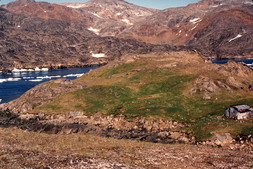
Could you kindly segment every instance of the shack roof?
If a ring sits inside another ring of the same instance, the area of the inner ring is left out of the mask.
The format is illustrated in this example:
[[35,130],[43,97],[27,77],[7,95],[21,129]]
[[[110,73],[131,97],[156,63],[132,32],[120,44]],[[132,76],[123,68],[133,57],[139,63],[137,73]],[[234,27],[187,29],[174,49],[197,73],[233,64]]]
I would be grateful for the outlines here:
[[235,106],[230,106],[232,107],[238,110],[239,111],[243,111],[252,109],[249,107],[251,106],[245,105],[239,105]]

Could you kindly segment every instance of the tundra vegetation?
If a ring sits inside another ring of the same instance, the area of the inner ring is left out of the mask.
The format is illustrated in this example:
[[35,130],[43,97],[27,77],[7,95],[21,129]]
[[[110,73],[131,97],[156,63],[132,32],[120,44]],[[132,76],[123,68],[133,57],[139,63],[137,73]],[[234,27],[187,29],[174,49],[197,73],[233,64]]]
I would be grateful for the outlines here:
[[[210,63],[205,63],[199,55],[186,52],[173,52],[168,54],[167,53],[129,56],[93,71],[75,80],[72,85],[86,85],[86,88],[65,93],[53,100],[45,104],[40,105],[29,111],[31,113],[60,114],[72,111],[79,111],[83,112],[87,115],[93,115],[99,112],[105,115],[114,115],[121,114],[129,118],[144,117],[151,120],[163,119],[176,121],[188,125],[181,131],[192,133],[198,141],[212,138],[213,133],[230,133],[233,137],[252,134],[252,120],[240,121],[229,120],[223,118],[224,111],[231,105],[246,104],[253,107],[253,95],[252,91],[241,90],[240,85],[246,85],[251,83],[252,72],[247,73],[249,68],[238,64],[234,69],[239,72],[232,72],[229,66],[217,65]],[[197,85],[199,77],[206,77],[207,80]],[[244,77],[237,76],[240,72]],[[208,98],[204,97],[208,94]]]

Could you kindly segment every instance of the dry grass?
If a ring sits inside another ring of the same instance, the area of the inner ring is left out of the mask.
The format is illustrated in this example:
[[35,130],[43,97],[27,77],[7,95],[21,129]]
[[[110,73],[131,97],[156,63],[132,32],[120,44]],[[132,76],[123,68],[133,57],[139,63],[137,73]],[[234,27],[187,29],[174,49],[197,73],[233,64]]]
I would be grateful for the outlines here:
[[[111,138],[104,138],[96,136],[84,134],[60,135],[44,134],[24,131],[13,128],[0,128],[0,167],[3,168],[26,168],[24,167],[38,168],[42,166],[54,166],[54,164],[61,166],[62,164],[71,166],[70,161],[62,161],[58,158],[50,159],[46,157],[64,157],[77,158],[82,160],[89,159],[103,159],[109,162],[119,162],[134,168],[138,167],[151,168],[208,168],[231,167],[242,166],[246,168],[252,166],[253,164],[252,160],[253,154],[249,152],[247,153],[241,151],[202,146],[186,145],[169,145],[141,142],[129,140],[118,140]],[[21,158],[21,160],[16,160]]]

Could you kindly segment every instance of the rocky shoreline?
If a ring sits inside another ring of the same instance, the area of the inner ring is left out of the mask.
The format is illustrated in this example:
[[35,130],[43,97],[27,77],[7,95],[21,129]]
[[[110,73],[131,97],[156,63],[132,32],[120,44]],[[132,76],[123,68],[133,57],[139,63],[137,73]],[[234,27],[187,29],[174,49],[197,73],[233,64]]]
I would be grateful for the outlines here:
[[109,62],[104,60],[105,61],[101,61],[92,63],[88,63],[81,65],[59,65],[55,66],[49,65],[42,65],[37,67],[29,66],[21,66],[17,68],[0,68],[0,74],[6,74],[11,73],[16,70],[18,70],[18,72],[23,72],[36,71],[36,69],[41,69],[39,70],[37,71],[50,70],[58,70],[62,69],[75,68],[88,67],[103,66],[105,65]]

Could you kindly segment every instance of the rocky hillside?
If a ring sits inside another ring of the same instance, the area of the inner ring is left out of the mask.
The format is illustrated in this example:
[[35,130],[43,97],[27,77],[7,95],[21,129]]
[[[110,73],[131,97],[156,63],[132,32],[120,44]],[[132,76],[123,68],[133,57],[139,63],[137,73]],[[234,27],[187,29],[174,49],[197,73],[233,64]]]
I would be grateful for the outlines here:
[[[232,120],[227,120],[222,118],[225,111],[230,105],[245,104],[252,106],[253,95],[252,91],[246,91],[249,84],[253,84],[253,70],[246,65],[240,63],[230,62],[224,65],[218,65],[210,63],[205,63],[200,56],[195,53],[183,52],[160,53],[162,52],[140,55],[127,55],[87,74],[73,81],[61,79],[41,84],[28,91],[20,98],[0,106],[1,110],[10,110],[15,113],[26,119],[41,119],[43,125],[49,123],[53,127],[49,130],[57,133],[62,132],[62,128],[66,125],[74,126],[74,129],[68,128],[72,131],[84,131],[90,133],[106,136],[110,136],[118,138],[129,138],[157,142],[194,142],[195,139],[199,141],[216,138],[214,133],[220,134],[229,133],[235,138],[241,135],[249,135],[252,131],[252,120],[245,121],[242,123]],[[245,90],[240,89],[243,85]],[[73,125],[78,123],[80,126]]]
[[252,14],[253,11],[252,6],[252,2],[248,0],[236,0],[232,1],[226,0],[204,0],[195,4],[191,4],[186,7],[166,9],[148,17],[137,23],[132,27],[130,27],[120,34],[119,36],[127,38],[134,38],[141,41],[158,44],[185,45],[195,47],[204,55],[208,57],[220,58],[231,57],[236,57],[240,56],[249,57],[252,55],[252,23],[253,19]]
[[125,54],[146,53],[153,51],[166,51],[171,50],[171,46],[152,45],[138,42],[135,40],[118,39],[113,37],[101,37],[86,29],[82,25],[54,19],[44,19],[36,17],[31,17],[14,14],[0,7],[0,19],[1,27],[0,34],[1,38],[0,43],[0,50],[1,60],[0,65],[1,69],[28,68],[40,66],[43,67],[69,67],[102,64]]
[[78,24],[82,24],[84,27],[86,26],[88,21],[87,22],[86,18],[77,11],[71,8],[68,8],[64,6],[45,2],[35,2],[35,0],[18,0],[5,5],[0,6],[3,8],[7,9],[7,10],[17,14],[22,15],[28,16],[37,17],[45,19],[54,19],[64,21],[73,22]]
[[243,57],[247,58],[251,58],[253,53],[253,10],[253,6],[249,7],[248,7],[230,9],[230,10],[218,12],[204,17],[202,22],[200,22],[196,27],[196,33],[192,34],[192,38],[186,41],[186,45],[191,46],[199,51],[204,55],[208,57],[218,58],[218,59],[234,57],[238,58]]
[[[85,16],[90,18],[90,25],[88,29],[101,36],[115,36],[128,39],[136,39],[139,41],[156,44],[185,45],[198,51],[204,56],[212,58],[227,58],[242,57],[247,58],[252,56],[252,21],[252,2],[249,0],[203,0],[198,3],[188,5],[187,7],[179,8],[171,8],[160,11],[143,8],[130,4],[124,1],[114,0],[101,1],[97,0],[93,0],[85,3],[65,4],[66,6],[74,8]],[[241,45],[235,45],[239,43]]]
[[60,4],[75,9],[81,13],[87,18],[89,18],[90,24],[88,29],[101,36],[116,36],[128,27],[130,27],[140,20],[157,12],[158,11],[154,9],[150,9],[134,5],[123,0],[93,0],[83,3],[66,3]]

